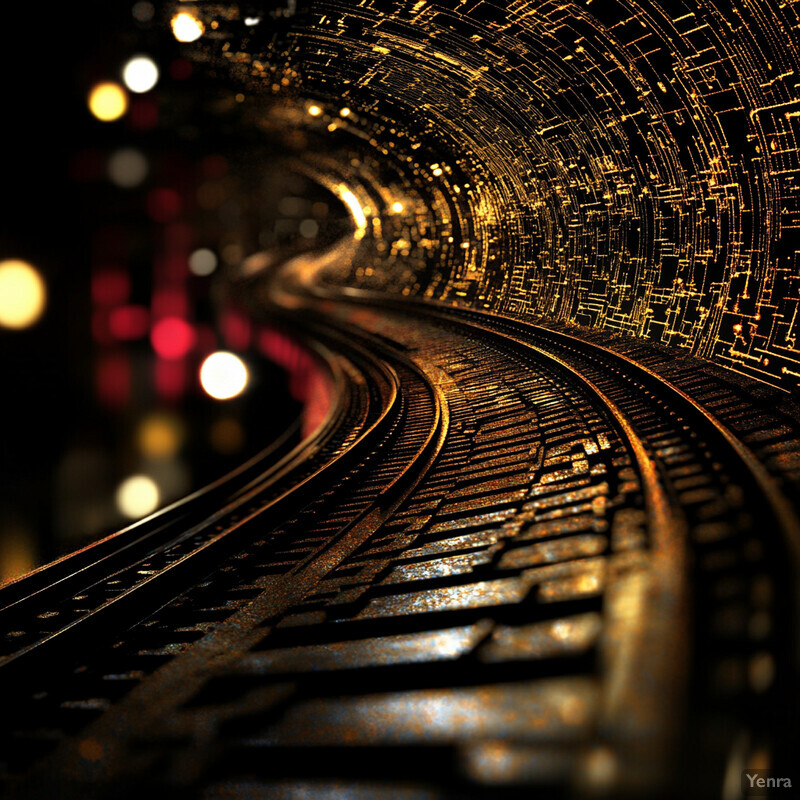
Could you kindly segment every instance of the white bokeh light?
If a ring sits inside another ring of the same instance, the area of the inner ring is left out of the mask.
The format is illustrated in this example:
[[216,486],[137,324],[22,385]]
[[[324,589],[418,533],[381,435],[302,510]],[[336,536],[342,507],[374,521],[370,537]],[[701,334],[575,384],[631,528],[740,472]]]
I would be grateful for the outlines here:
[[223,400],[234,398],[243,392],[247,385],[249,376],[246,366],[240,358],[232,353],[223,351],[217,351],[206,358],[200,367],[200,380],[203,390],[214,399]]
[[201,276],[207,276],[214,272],[218,264],[218,259],[215,253],[211,250],[207,248],[200,248],[191,253],[188,260],[189,268],[194,275]]
[[181,12],[172,17],[171,24],[173,34],[178,41],[187,43],[195,41],[203,35],[205,28],[202,22],[190,13],[186,12]]
[[159,71],[157,66],[153,60],[147,56],[136,56],[128,61],[123,70],[123,80],[128,89],[135,93],[144,93],[149,91],[158,83]]
[[138,519],[155,511],[160,501],[160,494],[158,486],[153,479],[146,475],[141,474],[131,476],[124,480],[119,486],[116,493],[116,503],[119,510],[123,515],[131,519]]
[[149,169],[147,158],[141,151],[133,148],[124,148],[114,152],[109,159],[107,169],[110,180],[116,185],[122,188],[133,188],[141,184],[147,176]]

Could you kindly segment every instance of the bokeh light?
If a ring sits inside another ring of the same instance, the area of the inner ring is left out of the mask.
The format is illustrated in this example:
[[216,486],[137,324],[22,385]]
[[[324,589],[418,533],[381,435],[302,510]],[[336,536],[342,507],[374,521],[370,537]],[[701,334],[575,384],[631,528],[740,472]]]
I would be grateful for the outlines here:
[[89,94],[88,105],[91,112],[98,120],[106,122],[117,120],[126,113],[128,106],[128,97],[123,87],[114,82],[103,82],[94,86]]
[[160,501],[160,494],[158,486],[152,478],[146,475],[141,474],[128,477],[119,485],[115,497],[118,510],[125,516],[131,519],[138,519],[155,511]]
[[153,4],[144,0],[137,1],[132,8],[132,16],[139,22],[145,23],[149,22],[153,19],[155,11]]
[[151,333],[151,342],[154,349],[161,358],[170,360],[184,358],[195,344],[195,334],[191,325],[179,317],[165,317],[154,324]]
[[318,223],[312,219],[305,219],[300,222],[298,230],[300,234],[303,238],[310,239],[317,236],[319,229]]
[[147,334],[150,323],[150,316],[149,309],[142,305],[128,305],[115,308],[108,313],[108,331],[115,338],[119,340],[134,340],[142,338]]
[[13,329],[22,329],[33,325],[43,314],[46,303],[46,288],[45,283],[38,271],[30,263],[13,259],[0,262],[0,326]]
[[124,83],[130,91],[137,93],[144,93],[149,91],[157,84],[159,77],[159,70],[155,62],[147,56],[136,56],[128,61],[124,67],[122,75]]
[[171,26],[173,34],[178,41],[187,43],[192,42],[200,38],[203,34],[205,29],[203,23],[190,13],[184,12],[180,12],[173,17],[171,21]]
[[316,117],[322,115],[322,109],[317,105],[312,105],[308,107],[308,112],[311,116]]
[[208,356],[201,365],[200,374],[200,380],[203,390],[212,398],[220,400],[230,399],[240,395],[247,385],[249,376],[246,366],[241,359],[232,353],[223,351],[218,351]]
[[185,434],[183,425],[180,419],[169,413],[153,413],[143,418],[138,427],[136,441],[140,452],[147,457],[154,459],[168,459],[175,456],[183,444]]
[[140,185],[145,179],[148,173],[149,167],[147,159],[141,151],[133,148],[124,148],[114,152],[109,159],[107,170],[109,178],[114,184],[122,188],[133,188]]
[[237,419],[231,418],[223,418],[214,422],[211,427],[209,433],[210,442],[213,448],[219,453],[225,455],[231,455],[241,450],[244,444],[244,431],[242,425]]
[[214,272],[218,264],[218,259],[215,253],[211,250],[207,248],[200,248],[191,253],[188,260],[189,269],[194,275],[201,276],[207,276]]

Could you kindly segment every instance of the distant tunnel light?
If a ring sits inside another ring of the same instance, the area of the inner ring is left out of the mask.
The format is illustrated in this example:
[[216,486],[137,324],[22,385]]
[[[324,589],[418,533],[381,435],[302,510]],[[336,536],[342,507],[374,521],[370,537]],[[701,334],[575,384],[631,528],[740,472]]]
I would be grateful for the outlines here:
[[173,34],[178,41],[187,43],[195,41],[203,35],[205,28],[202,22],[190,13],[184,12],[180,12],[173,17],[171,21],[171,26]]
[[147,56],[136,56],[128,61],[124,67],[122,75],[125,84],[129,90],[135,93],[145,93],[151,90],[155,86],[158,81],[159,75],[159,71],[155,62]]
[[156,510],[160,501],[160,493],[157,485],[153,479],[146,475],[133,475],[124,480],[119,486],[116,493],[116,503],[119,510],[122,514],[130,519],[137,519],[145,516]]
[[38,271],[28,263],[20,260],[5,260],[0,263],[0,326],[13,329],[23,329],[31,326],[42,316],[46,303],[46,289],[44,281]]
[[117,120],[126,113],[128,106],[128,97],[123,87],[114,82],[104,82],[95,85],[90,92],[88,100],[89,109],[98,120],[106,122]]
[[200,367],[200,380],[203,390],[214,399],[222,400],[234,398],[242,393],[247,385],[249,377],[247,369],[242,360],[232,353],[221,351],[217,351],[206,358]]

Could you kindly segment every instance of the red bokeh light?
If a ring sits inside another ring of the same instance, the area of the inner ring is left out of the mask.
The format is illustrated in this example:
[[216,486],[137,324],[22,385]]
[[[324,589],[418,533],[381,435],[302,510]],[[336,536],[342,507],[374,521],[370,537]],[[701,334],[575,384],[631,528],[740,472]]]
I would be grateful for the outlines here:
[[151,331],[151,343],[157,355],[166,360],[182,359],[191,351],[195,342],[195,331],[189,323],[178,317],[166,317],[155,323]]
[[153,296],[151,306],[153,316],[158,318],[165,317],[185,317],[188,315],[189,301],[186,291],[182,288],[176,287],[171,288],[163,288],[156,291]]
[[122,269],[106,269],[95,273],[91,279],[91,292],[92,298],[96,304],[108,306],[123,304],[129,299],[131,288],[130,276]]
[[158,359],[155,363],[155,369],[154,380],[156,392],[160,398],[168,400],[178,400],[185,392],[188,379],[186,364],[182,361],[170,361]]
[[111,335],[120,340],[132,340],[142,338],[147,334],[149,326],[149,312],[146,307],[139,305],[129,305],[117,308],[111,311],[108,320],[108,327]]
[[220,326],[223,340],[228,348],[235,350],[245,350],[249,346],[251,338],[251,327],[249,321],[243,316],[235,312],[227,312],[221,317]]

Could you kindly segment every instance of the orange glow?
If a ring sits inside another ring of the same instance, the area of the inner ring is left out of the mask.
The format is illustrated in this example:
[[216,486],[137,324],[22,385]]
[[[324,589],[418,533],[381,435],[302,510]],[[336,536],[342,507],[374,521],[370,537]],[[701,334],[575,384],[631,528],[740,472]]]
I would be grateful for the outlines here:
[[173,415],[161,413],[156,413],[145,417],[140,423],[137,434],[137,444],[140,451],[146,456],[156,459],[165,459],[174,457],[184,442],[184,430],[181,421]]
[[10,527],[4,530],[0,537],[0,585],[14,578],[31,571],[36,565],[36,560],[33,533],[21,528]]

